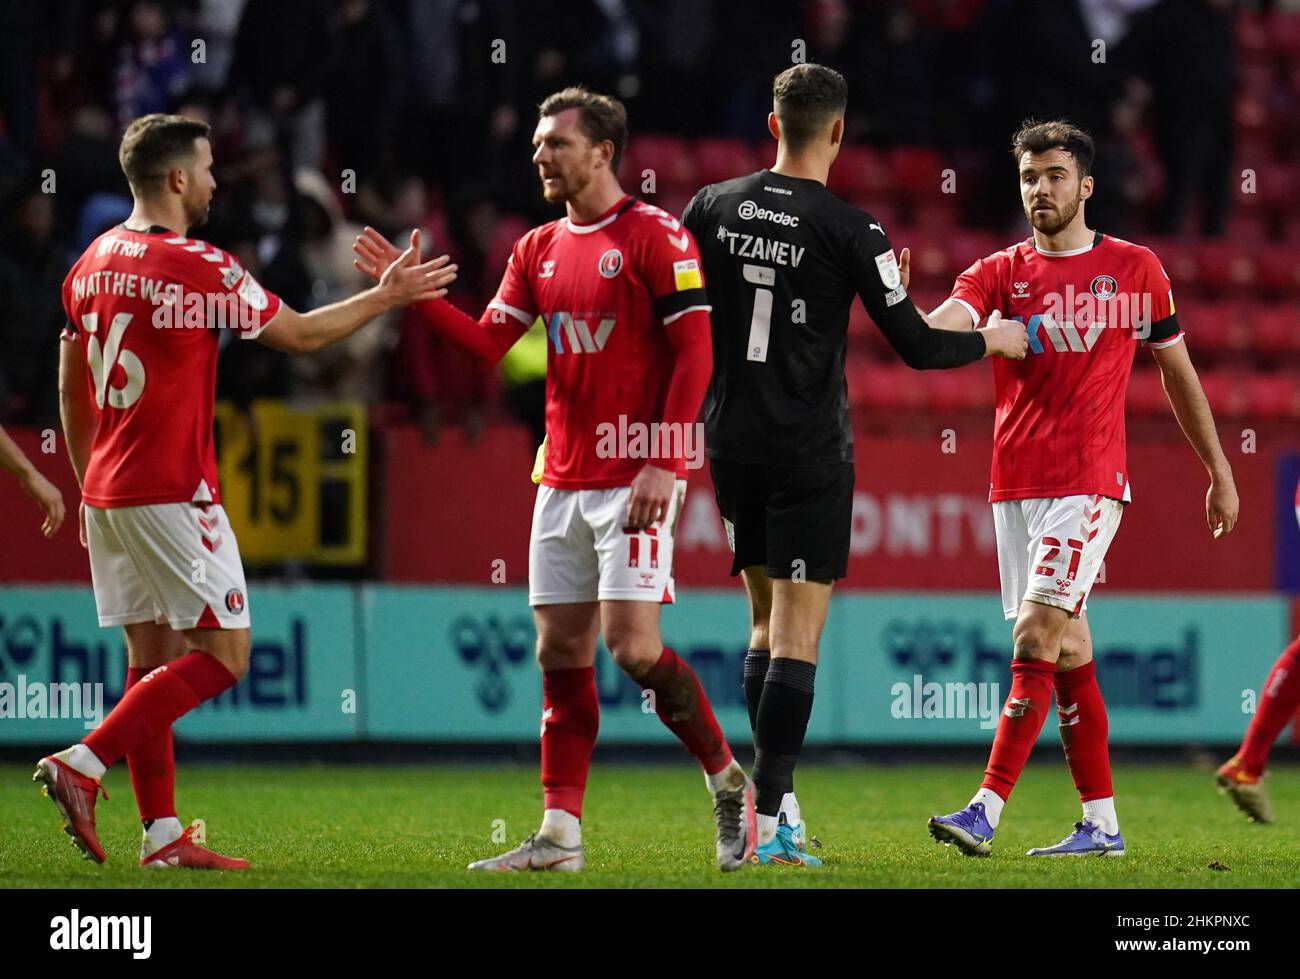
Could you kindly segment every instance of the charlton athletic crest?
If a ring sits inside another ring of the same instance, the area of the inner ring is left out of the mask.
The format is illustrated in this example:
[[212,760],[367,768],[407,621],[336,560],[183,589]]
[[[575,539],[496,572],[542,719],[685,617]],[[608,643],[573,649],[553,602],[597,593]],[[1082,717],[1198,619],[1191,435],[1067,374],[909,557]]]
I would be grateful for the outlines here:
[[1093,296],[1099,300],[1106,301],[1114,298],[1117,292],[1117,282],[1111,275],[1098,275],[1091,281],[1090,290]]
[[238,589],[230,589],[225,597],[225,604],[229,613],[237,615],[242,613],[245,607],[245,600],[242,592]]
[[602,277],[613,279],[620,271],[623,263],[623,257],[620,250],[613,248],[606,251],[601,257],[599,264],[599,271]]

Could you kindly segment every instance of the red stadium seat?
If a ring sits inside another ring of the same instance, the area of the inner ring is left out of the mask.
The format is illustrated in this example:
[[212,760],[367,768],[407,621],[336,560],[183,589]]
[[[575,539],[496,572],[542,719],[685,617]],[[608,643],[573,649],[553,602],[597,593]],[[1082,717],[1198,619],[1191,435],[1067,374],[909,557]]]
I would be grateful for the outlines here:
[[658,190],[662,192],[666,185],[680,185],[690,187],[692,193],[700,184],[697,178],[693,155],[689,143],[681,137],[657,134],[644,134],[631,140],[627,152],[626,169],[620,168],[628,185],[640,187],[643,170],[650,169],[654,171]]
[[890,151],[890,167],[894,187],[901,193],[921,198],[929,198],[941,193],[942,173],[946,165],[940,154],[930,147],[896,147]]
[[1244,381],[1240,372],[1228,370],[1211,370],[1200,373],[1201,384],[1212,409],[1216,416],[1230,418],[1242,418],[1249,414],[1249,404],[1247,392],[1248,383]]
[[910,265],[912,282],[921,287],[946,287],[952,284],[955,267],[955,263],[948,248],[944,245],[942,239],[918,235],[918,239],[909,245],[911,254]]
[[1256,282],[1256,265],[1252,251],[1236,241],[1205,240],[1195,245],[1193,251],[1195,266],[1195,280],[1200,288],[1213,293],[1226,294],[1238,294],[1247,292]]
[[1180,322],[1187,332],[1190,347],[1198,363],[1211,363],[1241,349],[1242,345],[1244,310],[1254,307],[1235,302],[1211,301],[1204,300],[1182,303],[1176,297],[1176,307]]
[[[849,376],[850,402],[871,411],[919,411],[926,407],[928,398],[920,372],[901,366],[869,364]],[[857,397],[853,395],[855,383],[859,385]]]
[[1247,388],[1249,411],[1252,416],[1256,415],[1265,420],[1276,421],[1300,418],[1300,373],[1280,373],[1276,374],[1258,374],[1253,376]]
[[[890,169],[885,159],[876,151],[860,145],[845,145],[840,151],[828,179],[828,188],[838,195],[847,199],[870,201],[887,196],[892,189]],[[867,209],[872,210],[868,202]]]
[[1285,361],[1300,353],[1300,315],[1292,304],[1278,305],[1259,303],[1252,305],[1247,321],[1247,333],[1252,337],[1252,347],[1259,358],[1271,364]]
[[702,138],[695,142],[692,149],[697,180],[701,186],[722,181],[749,174],[761,168],[753,148],[747,141],[731,138]]
[[992,379],[990,371],[974,368],[966,369],[924,372],[920,377],[927,397],[927,407],[939,413],[976,412],[992,409],[994,400]]
[[954,278],[978,260],[1015,244],[1024,239],[1014,239],[1008,236],[978,230],[960,229],[953,232],[946,237]]
[[1258,254],[1258,284],[1260,292],[1266,295],[1292,299],[1300,298],[1300,248],[1292,246],[1264,247]]

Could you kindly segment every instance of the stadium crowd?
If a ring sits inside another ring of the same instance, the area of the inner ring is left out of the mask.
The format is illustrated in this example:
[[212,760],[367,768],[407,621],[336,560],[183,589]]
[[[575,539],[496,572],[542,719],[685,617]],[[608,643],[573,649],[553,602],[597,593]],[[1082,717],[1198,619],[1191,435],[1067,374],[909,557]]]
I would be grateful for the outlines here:
[[[584,0],[552,4],[500,0],[61,0],[56,4],[9,3],[0,43],[0,349],[0,423],[45,425],[57,418],[57,338],[64,319],[58,288],[74,255],[131,209],[115,153],[123,125],[142,113],[172,110],[211,122],[218,187],[205,237],[230,251],[294,308],[312,309],[366,285],[352,265],[351,241],[365,223],[390,234],[420,226],[434,249],[452,251],[461,271],[452,300],[476,315],[494,290],[512,243],[528,226],[556,216],[542,202],[530,161],[533,108],[546,94],[575,80],[619,96],[628,106],[634,139],[622,172],[625,188],[677,212],[698,186],[771,163],[765,123],[772,75],[796,56],[834,66],[849,79],[848,137],[831,186],[885,220],[895,246],[912,246],[917,304],[930,309],[971,259],[1024,233],[1005,143],[1022,117],[1066,115],[1098,139],[1097,195],[1088,206],[1095,227],[1153,245],[1184,292],[1194,291],[1215,314],[1190,321],[1214,335],[1224,373],[1266,367],[1281,417],[1300,417],[1300,325],[1277,318],[1273,348],[1257,344],[1256,316],[1300,294],[1300,102],[1300,14],[1282,4],[1203,0]],[[416,420],[430,440],[448,423],[470,428],[505,410],[538,430],[546,341],[531,335],[497,373],[487,373],[409,318],[395,315],[333,349],[292,362],[254,343],[226,348],[218,395],[243,403],[257,397],[362,399],[387,417]],[[860,317],[851,336],[864,407],[923,405]],[[939,408],[982,407],[983,386],[940,393]],[[1256,172],[1259,193],[1237,193],[1240,172]],[[955,194],[941,191],[941,173],[955,174]]]

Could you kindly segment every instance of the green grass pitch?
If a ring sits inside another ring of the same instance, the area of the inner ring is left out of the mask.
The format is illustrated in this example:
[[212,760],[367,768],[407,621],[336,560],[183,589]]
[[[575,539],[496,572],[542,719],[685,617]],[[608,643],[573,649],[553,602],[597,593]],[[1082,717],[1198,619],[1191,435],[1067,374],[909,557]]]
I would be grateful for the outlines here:
[[0,766],[0,886],[9,887],[950,887],[1294,887],[1300,862],[1300,768],[1280,768],[1269,779],[1280,822],[1271,826],[1250,825],[1212,786],[1212,770],[1187,766],[1124,766],[1115,771],[1118,806],[1129,855],[1122,859],[1031,860],[1022,855],[1028,847],[1056,843],[1078,817],[1078,800],[1063,766],[1032,762],[1009,805],[990,859],[967,858],[928,839],[925,818],[963,805],[979,780],[978,766],[808,766],[797,773],[799,794],[812,834],[821,840],[824,869],[750,867],[726,876],[714,869],[710,799],[700,776],[685,759],[678,766],[596,766],[591,773],[584,817],[587,869],[583,874],[470,875],[465,864],[511,847],[536,827],[541,806],[537,772],[529,767],[319,767],[182,765],[177,775],[181,819],[205,818],[210,845],[222,852],[247,857],[255,869],[244,875],[138,869],[139,826],[124,765],[105,780],[112,801],[98,805],[99,832],[110,859],[102,867],[83,860],[63,835],[57,812],[30,780],[31,767]]

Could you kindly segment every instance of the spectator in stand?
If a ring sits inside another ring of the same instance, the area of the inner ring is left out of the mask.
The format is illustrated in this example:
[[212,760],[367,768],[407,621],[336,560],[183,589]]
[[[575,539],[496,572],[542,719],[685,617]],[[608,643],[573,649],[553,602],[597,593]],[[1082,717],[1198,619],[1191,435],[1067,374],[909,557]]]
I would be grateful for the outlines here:
[[228,88],[242,97],[249,145],[258,146],[278,143],[291,161],[292,168],[321,168],[325,151],[325,87],[336,49],[330,31],[332,4],[327,0],[249,0],[239,24]]
[[397,123],[402,101],[401,72],[404,56],[396,26],[386,4],[372,0],[341,0],[335,13],[339,49],[347,54],[338,60],[330,74],[327,89],[327,130],[332,156],[337,165],[334,170],[345,168],[391,173],[396,157],[403,149]]
[[[317,308],[358,292],[369,284],[368,277],[355,268],[352,247],[363,226],[347,221],[334,189],[320,172],[303,170],[294,175],[294,188],[304,202],[305,235],[299,251],[311,286],[307,309]],[[381,399],[386,360],[396,342],[396,317],[390,311],[344,340],[316,352],[292,359],[294,397],[307,400],[354,399],[373,404]]]
[[72,258],[65,244],[58,239],[54,195],[42,192],[40,176],[36,174],[23,185],[3,212],[6,216],[0,247],[0,324],[0,420],[15,423],[49,425],[58,420],[57,390],[53,381],[57,373],[59,335],[65,321],[60,299],[63,279]]
[[119,59],[115,74],[114,101],[118,124],[123,127],[136,118],[152,113],[165,112],[186,93],[192,83],[190,49],[181,33],[172,23],[168,12],[158,0],[136,0],[129,9],[128,32],[119,50]]
[[1134,22],[1132,36],[1124,51],[1127,67],[1143,76],[1153,91],[1152,120],[1157,150],[1165,171],[1166,195],[1162,206],[1156,211],[1156,228],[1161,234],[1179,235],[1199,208],[1200,230],[1204,235],[1221,236],[1227,221],[1234,142],[1233,110],[1238,85],[1233,0],[1162,0]]

